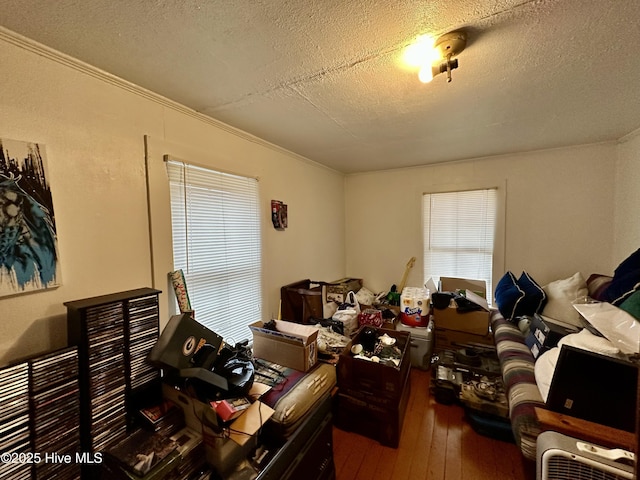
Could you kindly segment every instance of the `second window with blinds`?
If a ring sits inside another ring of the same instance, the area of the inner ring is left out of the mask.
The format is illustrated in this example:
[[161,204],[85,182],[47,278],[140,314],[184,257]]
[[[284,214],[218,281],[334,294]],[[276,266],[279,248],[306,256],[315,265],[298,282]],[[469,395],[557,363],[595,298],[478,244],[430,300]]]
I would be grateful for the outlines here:
[[251,332],[248,325],[261,319],[261,244],[258,183],[257,179],[220,172],[168,159],[166,163],[170,184],[174,269],[183,269],[189,298],[197,321],[222,336],[227,343],[234,344],[245,339],[251,339]]
[[423,230],[424,280],[431,278],[436,282],[442,277],[466,278],[487,281],[487,299],[490,303],[493,289],[492,275],[497,211],[497,188],[486,189],[450,192],[442,193],[428,193],[423,195]]

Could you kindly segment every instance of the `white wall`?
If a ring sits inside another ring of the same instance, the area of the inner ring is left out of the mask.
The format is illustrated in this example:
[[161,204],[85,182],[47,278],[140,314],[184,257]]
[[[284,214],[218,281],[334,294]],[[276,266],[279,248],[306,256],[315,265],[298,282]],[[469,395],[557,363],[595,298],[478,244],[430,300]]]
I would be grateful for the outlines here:
[[614,192],[617,145],[612,143],[550,150],[478,159],[463,162],[382,172],[349,175],[346,182],[346,247],[348,275],[362,276],[373,290],[380,290],[400,281],[405,265],[410,257],[416,256],[418,260],[410,273],[408,285],[423,284],[422,264],[421,195],[425,192],[498,186],[505,194],[505,232],[497,239],[504,242],[504,258],[498,258],[494,278],[510,269],[517,274],[526,269],[542,285],[559,278],[565,278],[580,270],[586,278],[593,272],[611,272],[613,266]]
[[636,131],[622,139],[618,148],[619,152],[616,168],[615,208],[615,221],[614,232],[615,236],[613,256],[616,265],[640,247],[640,225],[638,209],[640,205],[640,130]]
[[[165,274],[171,267],[166,185],[161,166],[162,155],[169,154],[225,170],[259,177],[263,206],[264,318],[278,311],[279,286],[305,278],[331,280],[346,275],[362,277],[370,288],[380,291],[399,281],[410,256],[421,258],[420,197],[424,191],[470,186],[498,185],[505,190],[504,259],[498,259],[499,270],[528,270],[541,284],[575,273],[610,272],[623,258],[640,245],[640,226],[633,220],[640,197],[640,138],[631,134],[619,144],[602,144],[473,160],[453,164],[344,176],[198,115],[56,53],[0,32],[0,64],[4,65],[0,93],[0,137],[44,144],[48,158],[48,177],[52,188],[62,269],[62,287],[47,291],[0,298],[0,363],[66,344],[66,312],[63,302],[150,285],[166,291]],[[289,228],[281,233],[270,227],[269,200],[280,199],[289,205]],[[410,275],[408,284],[422,284],[422,266],[419,260]],[[148,139],[150,206],[147,202],[145,135]],[[163,323],[166,319],[166,292],[163,296]],[[150,235],[148,208],[153,221]]]
[[[0,364],[41,351],[66,346],[66,310],[62,302],[147,286],[155,286],[166,292],[165,276],[170,267],[170,233],[158,236],[154,245],[163,256],[153,260],[165,270],[152,273],[145,164],[145,136],[149,135],[150,163],[156,166],[163,154],[185,154],[213,167],[259,177],[263,211],[264,317],[277,313],[280,286],[303,278],[334,279],[344,275],[344,218],[343,175],[223,126],[49,50],[3,34],[0,38],[0,63],[3,67],[0,95],[0,137],[43,144],[48,158],[48,177],[52,190],[62,271],[62,286],[46,291],[0,298]],[[289,228],[284,232],[275,231],[270,222],[270,199],[282,200],[289,205]],[[156,208],[162,208],[163,177],[155,176],[149,186]],[[159,218],[168,218],[166,212],[156,212]]]

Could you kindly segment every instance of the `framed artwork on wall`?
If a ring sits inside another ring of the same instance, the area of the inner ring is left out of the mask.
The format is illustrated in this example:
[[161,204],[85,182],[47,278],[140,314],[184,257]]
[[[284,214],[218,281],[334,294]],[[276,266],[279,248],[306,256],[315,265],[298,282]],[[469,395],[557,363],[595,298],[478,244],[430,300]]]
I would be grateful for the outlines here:
[[0,138],[0,296],[12,295],[57,287],[61,284],[56,230],[52,196],[46,172],[47,166],[44,146],[40,144]]
[[287,214],[288,206],[281,201],[277,200],[271,200],[272,223],[275,229],[279,230],[283,230],[287,228],[288,224],[288,212]]

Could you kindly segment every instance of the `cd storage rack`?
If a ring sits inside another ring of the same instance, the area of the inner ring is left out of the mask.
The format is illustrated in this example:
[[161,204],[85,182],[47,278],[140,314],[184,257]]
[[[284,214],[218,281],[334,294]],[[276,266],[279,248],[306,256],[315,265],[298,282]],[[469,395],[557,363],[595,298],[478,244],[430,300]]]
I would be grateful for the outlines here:
[[[41,457],[40,461],[33,464],[33,478],[37,480],[45,479],[73,480],[80,476],[80,465],[76,461],[75,456],[80,450],[79,417],[80,400],[79,395],[78,372],[79,367],[77,348],[73,346],[51,352],[28,360],[30,376],[29,387],[30,392],[32,447],[34,453],[39,453]],[[73,459],[72,463],[46,461],[43,457],[47,454],[70,455]]]
[[70,347],[39,355],[0,369],[0,457],[0,476],[3,480],[48,479],[71,480],[79,477],[79,467],[74,463],[47,461],[46,454],[73,455],[80,449],[78,424],[79,416],[78,363],[77,348]]
[[129,427],[136,427],[137,413],[145,405],[146,398],[155,395],[152,399],[156,400],[162,396],[160,385],[160,370],[148,363],[146,359],[150,351],[156,343],[159,337],[159,309],[157,293],[137,298],[133,298],[128,301],[128,325],[125,329],[125,338],[127,346],[125,350],[125,365],[127,385],[127,418]]
[[[83,452],[92,453],[105,451],[108,446],[124,439],[134,426],[138,408],[151,396],[160,397],[160,371],[143,361],[159,336],[159,314],[158,295],[162,292],[149,288],[141,288],[112,294],[63,303],[67,308],[67,329],[69,345],[78,345],[80,398],[80,444]],[[88,476],[92,470],[92,465],[87,465]]]
[[31,478],[31,466],[24,462],[20,463],[18,455],[26,455],[31,454],[29,422],[29,367],[27,361],[0,369],[0,452],[2,459],[0,463],[0,478],[4,479],[19,480]]

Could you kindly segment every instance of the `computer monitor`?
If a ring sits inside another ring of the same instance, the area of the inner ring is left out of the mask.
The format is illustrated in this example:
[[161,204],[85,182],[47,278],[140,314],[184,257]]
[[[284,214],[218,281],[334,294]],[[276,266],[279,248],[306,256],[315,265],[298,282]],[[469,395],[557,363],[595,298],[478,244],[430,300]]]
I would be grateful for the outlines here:
[[547,408],[553,411],[600,424],[635,433],[636,419],[636,403],[638,380],[637,365],[627,361],[599,354],[563,344],[560,351],[547,399]]

